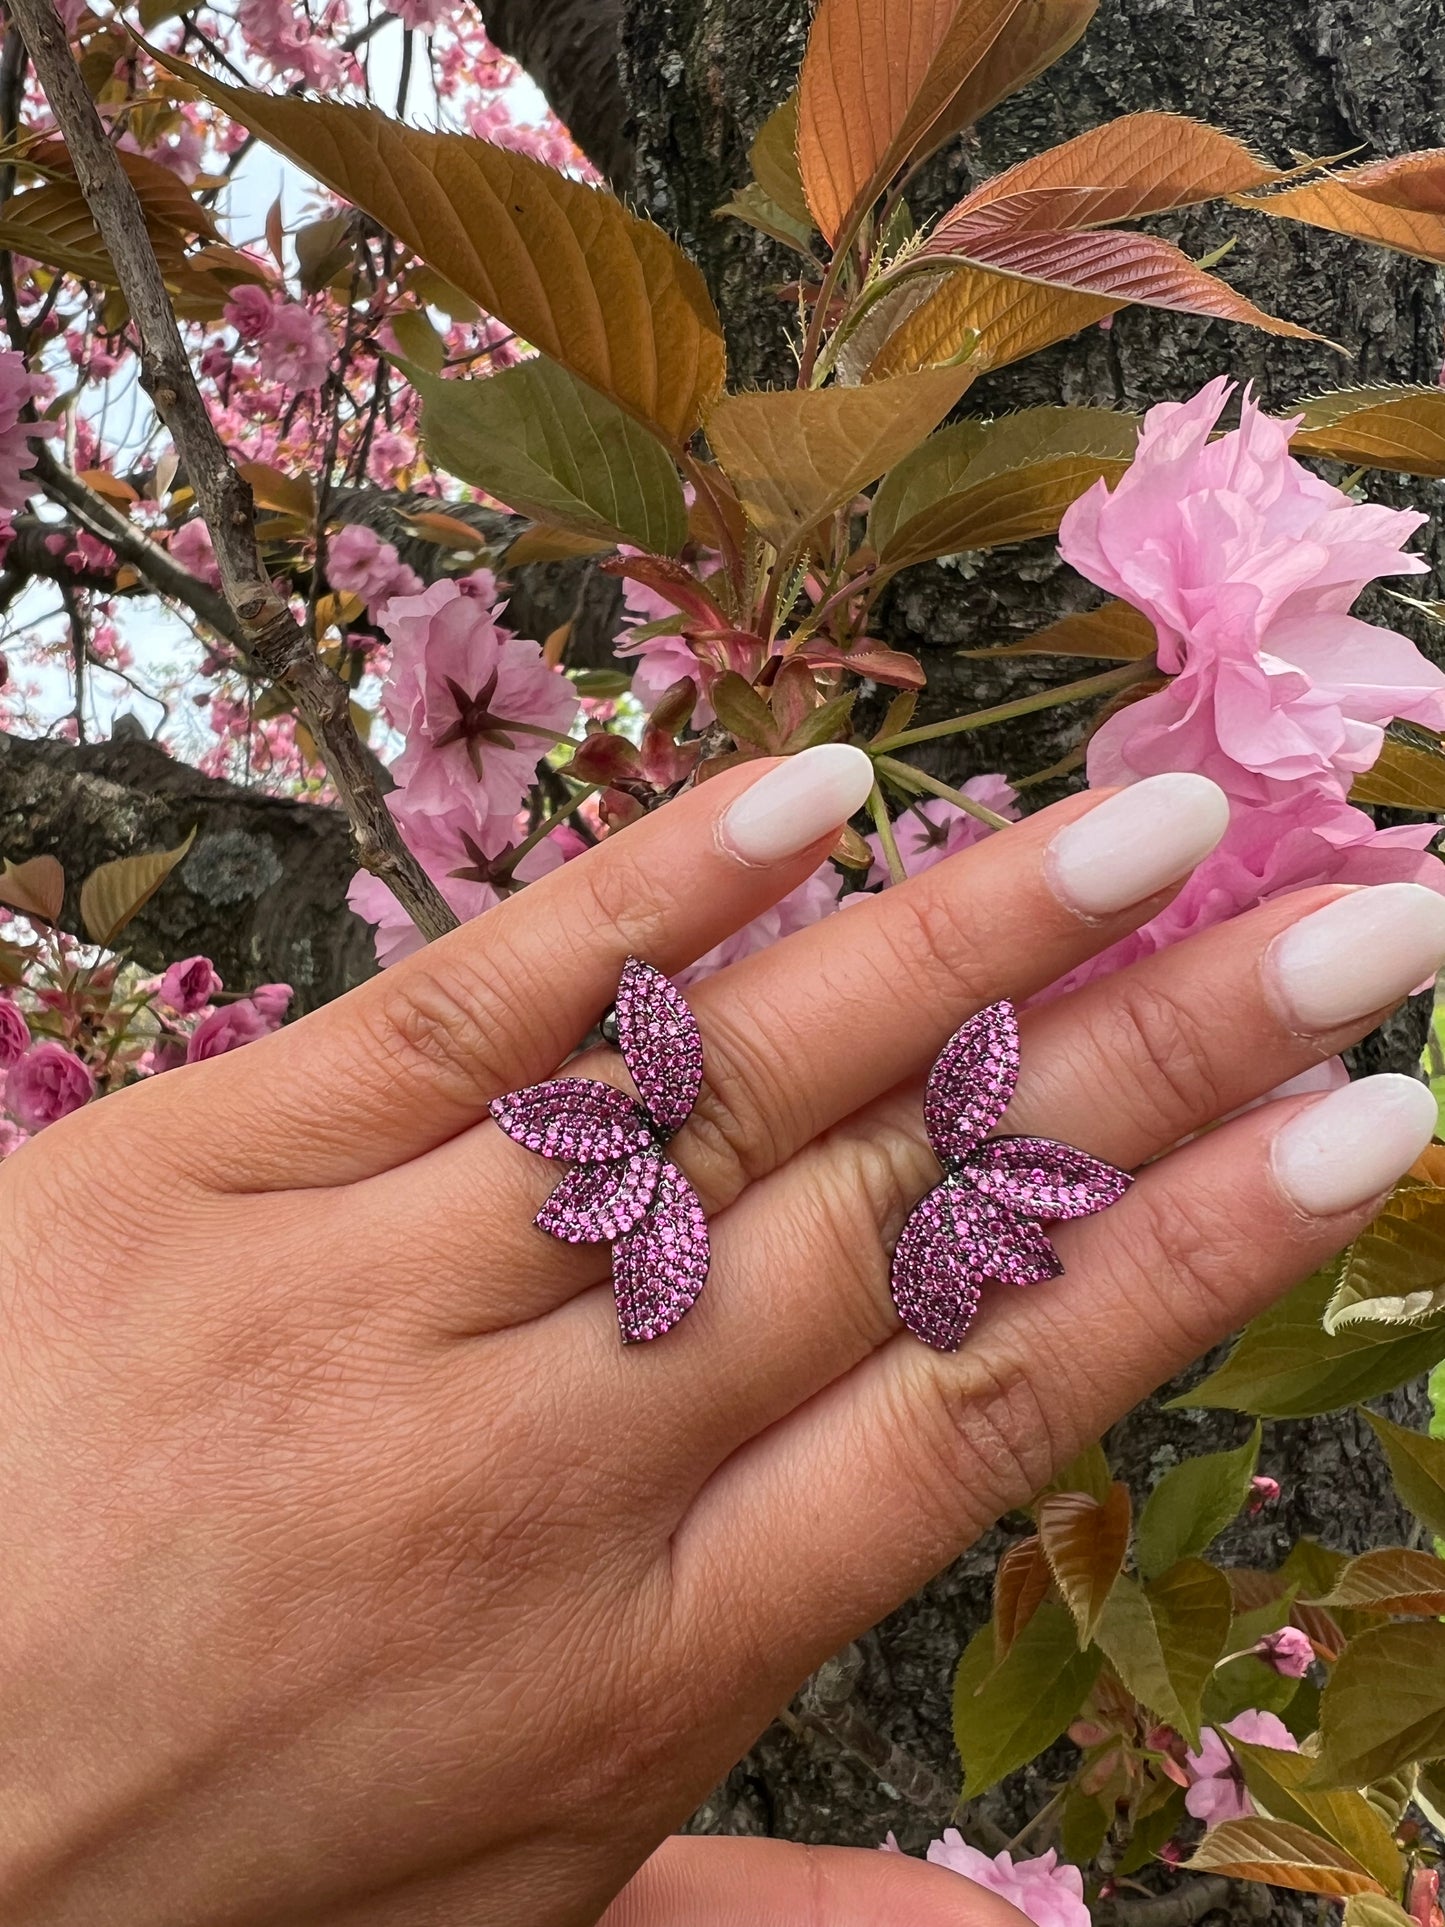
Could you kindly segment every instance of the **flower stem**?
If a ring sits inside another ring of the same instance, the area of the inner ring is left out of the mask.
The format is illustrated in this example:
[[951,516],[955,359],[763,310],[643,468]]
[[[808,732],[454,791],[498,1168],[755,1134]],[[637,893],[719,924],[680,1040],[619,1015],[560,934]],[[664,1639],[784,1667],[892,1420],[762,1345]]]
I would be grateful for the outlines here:
[[510,853],[507,862],[508,872],[514,874],[517,863],[523,858],[560,824],[603,787],[599,784],[587,784],[578,789],[568,800],[546,815],[542,820]]
[[975,730],[1068,703],[1120,690],[1142,680],[1155,671],[1155,661],[1151,659],[1125,664],[1118,668],[1065,685],[1058,686],[987,709],[902,732],[873,744],[874,751],[887,752],[915,744]]
[[875,767],[880,774],[890,777],[902,788],[923,791],[947,801],[993,830],[1012,827],[1011,820],[993,811],[964,792],[949,785],[914,766],[886,756],[875,756]]
[[886,803],[880,786],[875,782],[868,799],[868,807],[878,834],[892,883],[900,883],[906,880],[907,874],[900,855],[893,827],[888,815]]

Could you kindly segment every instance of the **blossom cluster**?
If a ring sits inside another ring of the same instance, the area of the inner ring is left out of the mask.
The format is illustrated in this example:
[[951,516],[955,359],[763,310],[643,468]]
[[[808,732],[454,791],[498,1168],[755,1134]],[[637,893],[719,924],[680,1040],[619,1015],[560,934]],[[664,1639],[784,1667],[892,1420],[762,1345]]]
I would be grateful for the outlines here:
[[38,926],[34,945],[7,947],[9,956],[25,959],[19,982],[0,993],[0,1158],[95,1099],[143,1078],[220,1055],[278,1030],[292,1001],[292,987],[281,983],[260,985],[248,995],[218,1002],[225,986],[210,959],[200,955],[173,962],[159,978],[149,978],[60,932]]

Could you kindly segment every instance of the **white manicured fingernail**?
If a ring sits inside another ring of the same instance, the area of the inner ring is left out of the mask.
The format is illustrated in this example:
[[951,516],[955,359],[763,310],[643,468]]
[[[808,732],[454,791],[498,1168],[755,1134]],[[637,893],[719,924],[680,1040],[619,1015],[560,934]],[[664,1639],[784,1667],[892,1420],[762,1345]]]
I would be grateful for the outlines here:
[[1437,1124],[1438,1106],[1428,1086],[1404,1074],[1382,1074],[1355,1081],[1323,1097],[1285,1122],[1276,1134],[1272,1149],[1273,1172],[1281,1189],[1296,1208],[1313,1216],[1326,1217],[1354,1209],[1391,1188],[1430,1143]]
[[747,864],[764,865],[791,857],[842,826],[866,801],[874,782],[871,760],[860,749],[844,744],[823,744],[804,750],[768,772],[733,801],[719,821],[719,835],[726,849]]
[[1420,884],[1402,882],[1362,887],[1308,915],[1275,938],[1265,954],[1266,983],[1286,1022],[1307,1030],[1326,1031],[1370,1015],[1396,1002],[1429,978],[1445,963],[1445,898]]
[[1206,777],[1186,772],[1170,772],[1141,780],[1114,795],[1057,833],[1045,856],[1045,877],[1054,894],[1069,908],[1086,917],[1105,917],[1144,901],[1187,875],[1219,842],[1229,823],[1229,804],[1223,791]]

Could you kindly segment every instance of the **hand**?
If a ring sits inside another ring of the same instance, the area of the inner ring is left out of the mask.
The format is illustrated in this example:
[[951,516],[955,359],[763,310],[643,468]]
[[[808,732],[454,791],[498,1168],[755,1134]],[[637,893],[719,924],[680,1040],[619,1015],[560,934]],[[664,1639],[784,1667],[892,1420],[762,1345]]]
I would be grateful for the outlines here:
[[[938,1169],[922,1135],[921,1077],[958,1022],[1003,995],[1026,999],[1145,919],[1223,829],[1223,797],[1199,777],[1162,776],[1113,798],[1077,797],[702,982],[689,994],[707,1045],[707,1085],[674,1150],[712,1215],[713,1276],[685,1323],[656,1345],[619,1346],[603,1248],[556,1244],[530,1223],[559,1170],[508,1141],[486,1115],[491,1096],[552,1074],[608,1003],[630,952],[674,972],[762,911],[816,867],[868,778],[859,752],[832,747],[719,776],[347,997],[260,1044],[134,1087],[53,1127],[0,1172],[5,1333],[0,1504],[9,1550],[0,1609],[0,1920],[39,1927],[590,1925],[821,1659],[893,1607],[1127,1408],[1341,1246],[1429,1137],[1434,1106],[1410,1079],[1386,1078],[1257,1110],[1169,1150],[1345,1045],[1445,956],[1445,905],[1415,886],[1299,893],[1029,1013],[1011,1128],[1063,1138],[1142,1173],[1121,1204],[1055,1233],[1068,1275],[1026,1293],[994,1288],[961,1352],[941,1356],[900,1332],[886,1286],[892,1240]],[[620,1059],[601,1050],[579,1068],[621,1082]]]

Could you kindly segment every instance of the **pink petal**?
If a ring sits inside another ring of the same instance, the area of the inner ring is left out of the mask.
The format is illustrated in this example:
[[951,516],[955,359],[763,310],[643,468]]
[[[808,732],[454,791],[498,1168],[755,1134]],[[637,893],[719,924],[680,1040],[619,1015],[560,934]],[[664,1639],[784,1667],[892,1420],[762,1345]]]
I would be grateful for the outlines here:
[[562,1077],[493,1099],[488,1109],[508,1137],[538,1154],[584,1164],[606,1163],[653,1147],[652,1127],[633,1099],[616,1087],[592,1080]]
[[1028,1216],[1048,1223],[1088,1216],[1117,1202],[1133,1182],[1129,1175],[1073,1146],[1050,1140],[1024,1136],[1009,1136],[988,1141],[971,1153],[966,1166],[968,1180],[978,1191]]
[[612,1243],[633,1229],[651,1205],[663,1164],[661,1153],[652,1147],[611,1163],[579,1165],[567,1174],[554,1189],[535,1218],[536,1225],[547,1234],[572,1243]]
[[678,1129],[692,1111],[702,1083],[703,1049],[698,1025],[680,990],[654,967],[631,957],[624,968],[615,1005],[618,1037],[624,1060],[659,1131],[666,1137]]
[[710,1260],[710,1240],[701,1202],[683,1174],[668,1161],[662,1160],[653,1207],[633,1230],[616,1243],[613,1254],[613,1284],[623,1342],[644,1342],[660,1336],[674,1326],[694,1304],[706,1281]]
[[978,1013],[955,1033],[936,1061],[928,1079],[923,1117],[929,1141],[942,1163],[961,1159],[999,1122],[1014,1091],[1019,1073],[1019,1040],[1016,1014],[1012,1003],[1002,1001]]
[[951,1187],[942,1184],[926,1195],[911,1213],[895,1249],[890,1276],[891,1295],[904,1324],[917,1338],[941,1351],[957,1350],[974,1315],[980,1296],[980,1275],[970,1263],[955,1225]]

